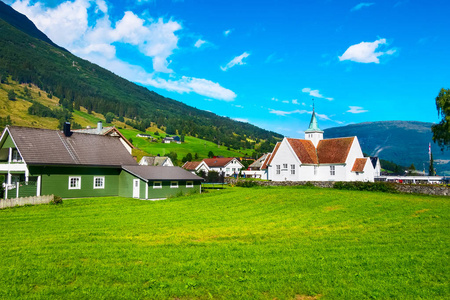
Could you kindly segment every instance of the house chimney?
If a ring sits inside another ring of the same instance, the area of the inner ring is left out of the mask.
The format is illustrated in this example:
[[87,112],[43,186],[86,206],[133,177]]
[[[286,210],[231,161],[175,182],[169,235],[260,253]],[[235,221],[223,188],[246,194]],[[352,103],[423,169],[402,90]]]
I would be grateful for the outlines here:
[[97,134],[100,134],[103,128],[102,123],[101,121],[98,121],[97,126]]
[[71,128],[70,122],[65,122],[63,125],[63,132],[65,136],[70,137],[72,133],[71,134],[71,130],[70,126]]

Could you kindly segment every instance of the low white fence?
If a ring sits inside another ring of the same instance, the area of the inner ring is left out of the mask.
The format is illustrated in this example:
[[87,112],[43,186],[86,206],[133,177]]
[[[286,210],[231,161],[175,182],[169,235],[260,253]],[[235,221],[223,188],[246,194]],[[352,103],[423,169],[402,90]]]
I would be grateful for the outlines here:
[[43,196],[38,196],[24,197],[18,198],[4,199],[0,199],[0,209],[17,206],[32,205],[43,204],[47,204],[53,201],[54,199],[54,195],[47,195]]

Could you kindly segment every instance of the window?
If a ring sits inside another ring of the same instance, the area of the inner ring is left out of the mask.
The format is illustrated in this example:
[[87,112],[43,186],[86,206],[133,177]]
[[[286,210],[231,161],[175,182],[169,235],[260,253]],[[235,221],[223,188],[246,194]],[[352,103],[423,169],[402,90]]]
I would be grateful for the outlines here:
[[193,181],[187,181],[186,184],[186,188],[193,188],[194,186]]
[[330,174],[331,176],[335,176],[335,166],[330,166]]
[[105,179],[105,177],[94,177],[94,187],[92,188],[97,189],[104,189]]
[[81,189],[81,177],[69,177],[69,189]]
[[280,165],[276,165],[276,174],[280,174],[281,172],[281,167],[280,169],[281,166]]
[[20,154],[17,149],[13,149],[12,152],[12,162],[22,162],[22,158],[21,158]]
[[288,164],[283,164],[283,169],[287,169],[288,168]]
[[172,188],[178,188],[178,181],[171,181],[170,186]]
[[156,181],[154,182],[153,183],[153,189],[161,189],[162,187],[162,182],[160,181]]
[[291,164],[291,174],[295,174],[295,164]]

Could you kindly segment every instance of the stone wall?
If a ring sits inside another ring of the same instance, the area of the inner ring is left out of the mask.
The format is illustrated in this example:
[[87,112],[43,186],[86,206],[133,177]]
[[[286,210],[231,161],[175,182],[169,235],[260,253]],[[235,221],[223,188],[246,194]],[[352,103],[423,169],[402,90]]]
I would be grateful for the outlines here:
[[[442,186],[419,184],[408,184],[390,183],[394,188],[401,193],[422,194],[433,195],[446,196],[450,196],[450,186]],[[279,182],[269,181],[254,181],[257,185],[262,186],[296,186],[305,185],[318,187],[323,188],[333,188],[335,182],[329,181],[283,181]],[[224,183],[235,185],[241,179],[230,178],[226,178]]]

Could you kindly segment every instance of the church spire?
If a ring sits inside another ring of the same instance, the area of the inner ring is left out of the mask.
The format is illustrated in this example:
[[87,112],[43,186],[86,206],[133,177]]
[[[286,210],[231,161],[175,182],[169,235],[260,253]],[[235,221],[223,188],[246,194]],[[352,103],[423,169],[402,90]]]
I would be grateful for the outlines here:
[[308,128],[305,132],[305,139],[310,140],[312,141],[315,147],[317,147],[318,142],[323,139],[323,131],[319,128],[317,118],[315,113],[314,100],[313,98],[313,110],[310,123]]

